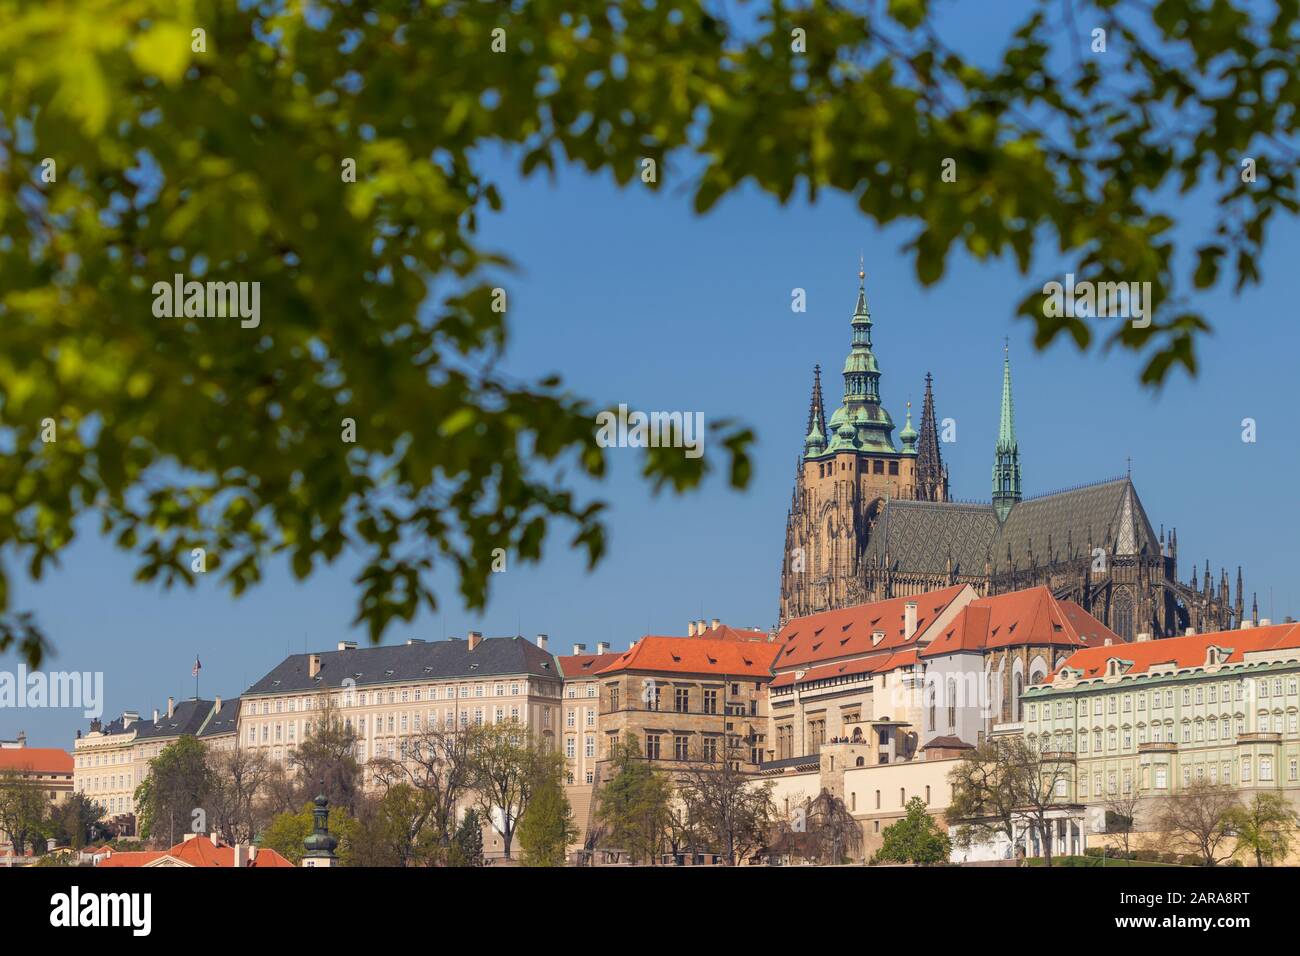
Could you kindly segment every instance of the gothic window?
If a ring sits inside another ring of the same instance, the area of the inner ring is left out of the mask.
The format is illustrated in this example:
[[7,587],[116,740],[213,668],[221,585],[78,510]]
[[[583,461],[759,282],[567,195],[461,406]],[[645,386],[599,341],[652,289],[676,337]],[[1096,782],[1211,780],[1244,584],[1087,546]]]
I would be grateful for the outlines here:
[[948,730],[956,730],[956,681],[949,677],[947,684],[948,702],[947,700],[948,718]]
[[1132,595],[1128,590],[1120,590],[1115,596],[1112,607],[1111,624],[1111,629],[1125,641],[1130,641],[1133,637],[1134,615],[1134,607]]
[[1013,695],[1013,721],[1020,721],[1022,718],[1022,710],[1021,697],[1023,690],[1024,683],[1022,674],[1018,673],[1014,674]]

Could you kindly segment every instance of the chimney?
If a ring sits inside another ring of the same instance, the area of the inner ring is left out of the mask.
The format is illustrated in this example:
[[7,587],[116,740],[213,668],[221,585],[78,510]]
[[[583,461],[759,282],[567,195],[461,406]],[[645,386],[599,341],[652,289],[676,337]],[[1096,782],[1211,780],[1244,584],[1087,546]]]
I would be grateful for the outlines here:
[[548,635],[543,633],[536,635],[536,646],[542,650],[547,650]]
[[129,728],[132,724],[140,719],[138,712],[130,711],[123,711],[123,723],[124,729]]
[[712,618],[710,630],[717,630],[720,624],[720,620],[716,618]]
[[696,622],[692,620],[688,622],[688,637],[694,637],[696,634]]
[[216,847],[220,845],[220,839],[218,833],[214,830],[210,835],[210,839],[213,846]]
[[321,669],[321,656],[318,654],[310,654],[308,664],[308,674],[309,678],[315,678],[319,673]]
[[1260,618],[1259,623],[1259,627],[1266,627],[1271,626],[1272,623],[1270,618]]
[[697,622],[697,636],[702,636],[705,632],[707,623],[705,619],[699,619]]
[[19,748],[26,748],[26,735],[24,730],[20,730],[16,741]]
[[1150,632],[1139,632],[1136,638],[1137,642],[1147,642],[1151,640],[1152,636]]
[[243,868],[246,864],[246,846],[237,843],[233,848],[233,866],[236,868]]
[[476,631],[468,631],[468,649],[473,652],[479,644],[482,642],[483,638],[482,632]]
[[1104,641],[1104,646],[1112,646],[1112,639],[1110,638],[1105,638]]
[[174,717],[174,697],[168,696],[167,715],[169,719]]
[[357,643],[353,641],[340,641],[337,645],[337,651],[353,650],[357,648]]
[[409,638],[406,642],[406,646],[418,645],[426,643],[423,639],[415,638]]
[[258,847],[254,844],[250,844],[248,848],[248,865],[251,866],[254,864],[258,851]]
[[917,602],[913,601],[908,601],[905,605],[905,640],[910,640],[915,634],[917,627]]
[[222,701],[220,696],[215,696],[214,701],[214,713],[220,713],[222,705]]
[[573,655],[575,656],[587,653],[586,652],[586,645],[584,644],[575,643],[573,646]]
[[1197,633],[1195,627],[1188,626],[1185,630],[1184,636],[1193,636]]
[[153,715],[153,723],[157,724],[159,720],[159,712],[157,708],[154,708],[152,713]]
[[1251,629],[1254,625],[1251,619],[1248,618],[1241,621],[1240,625],[1240,629],[1244,630]]
[[603,641],[597,643],[597,648],[596,652],[599,656],[607,653],[609,649],[609,643]]

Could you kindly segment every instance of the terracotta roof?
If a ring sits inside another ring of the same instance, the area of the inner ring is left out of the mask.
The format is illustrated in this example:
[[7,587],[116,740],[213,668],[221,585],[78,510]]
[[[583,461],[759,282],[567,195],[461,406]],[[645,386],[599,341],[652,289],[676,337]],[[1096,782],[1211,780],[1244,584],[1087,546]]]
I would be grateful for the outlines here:
[[[196,836],[175,845],[164,851],[132,851],[115,853],[100,863],[99,867],[139,867],[157,863],[166,857],[194,867],[234,868],[234,847],[223,842],[215,846],[209,836]],[[293,867],[292,863],[276,851],[269,849],[258,849],[255,859],[246,865],[255,868]]]
[[1108,639],[1117,644],[1123,643],[1120,637],[1071,601],[1058,601],[1047,587],[1040,586],[979,599],[971,602],[957,614],[950,627],[931,641],[920,653],[923,658],[965,651],[978,651],[1021,645],[1085,647],[1103,644]]
[[[790,620],[776,637],[781,650],[774,665],[782,671],[803,665],[868,653],[893,650],[910,643],[904,637],[905,607],[910,600],[917,603],[917,630],[910,641],[915,642],[964,589],[966,585],[953,586],[913,596],[901,597],[814,614]],[[872,633],[878,629],[886,633],[880,644],[873,644]]]
[[749,642],[767,642],[772,639],[767,631],[737,628],[722,623],[716,628],[707,629],[703,632],[687,639],[731,640]]
[[612,652],[604,654],[588,654],[559,656],[555,657],[559,663],[560,673],[564,678],[569,679],[592,675],[622,656],[622,652]]
[[760,678],[770,677],[772,664],[779,648],[777,644],[696,638],[645,636],[598,672],[608,674],[626,670],[700,674]]
[[1221,663],[1240,663],[1246,653],[1300,647],[1300,624],[1288,623],[1266,627],[1213,632],[1204,634],[1089,648],[1074,653],[1046,679],[1047,684],[1054,681],[1060,669],[1065,667],[1082,671],[1085,678],[1104,676],[1108,661],[1113,657],[1132,664],[1124,670],[1124,674],[1138,674],[1160,664],[1171,664],[1178,668],[1198,667],[1205,664],[1209,646],[1232,651]]
[[[770,686],[776,688],[791,686],[797,683],[803,685],[835,677],[887,672],[899,667],[914,665],[917,661],[917,650],[910,648],[901,651],[881,653],[852,660],[842,661],[813,667],[803,671],[797,669],[782,672],[775,677]],[[797,680],[795,679],[800,672],[804,675]]]
[[73,757],[67,752],[57,748],[37,748],[21,747],[19,748],[0,748],[0,770],[10,770],[49,774],[72,774],[74,768]]

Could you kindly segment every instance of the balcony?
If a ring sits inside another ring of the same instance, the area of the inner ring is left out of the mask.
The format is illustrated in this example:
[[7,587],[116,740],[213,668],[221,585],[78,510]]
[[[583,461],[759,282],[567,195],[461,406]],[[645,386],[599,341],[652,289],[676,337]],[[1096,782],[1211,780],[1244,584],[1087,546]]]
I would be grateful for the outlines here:
[[1280,744],[1283,734],[1279,732],[1249,732],[1238,734],[1237,741],[1238,745],[1251,744]]
[[1044,751],[1041,754],[1041,762],[1068,763],[1074,763],[1076,759],[1075,753],[1070,751]]
[[1178,743],[1174,741],[1153,741],[1138,744],[1138,753],[1168,753],[1177,752],[1178,748]]

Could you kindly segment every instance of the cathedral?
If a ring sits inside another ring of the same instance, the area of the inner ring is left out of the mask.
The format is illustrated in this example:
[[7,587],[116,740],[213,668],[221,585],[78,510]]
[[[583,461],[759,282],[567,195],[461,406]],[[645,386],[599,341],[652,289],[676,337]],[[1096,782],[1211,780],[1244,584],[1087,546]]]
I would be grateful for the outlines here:
[[780,599],[780,623],[815,612],[969,583],[981,596],[1045,585],[1058,597],[1074,601],[1124,639],[1136,640],[1235,627],[1243,621],[1242,569],[1237,570],[1235,602],[1231,601],[1227,569],[1214,584],[1208,560],[1200,583],[1194,566],[1188,583],[1177,580],[1177,532],[1155,533],[1129,475],[1034,498],[1024,498],[1015,423],[1009,355],[1004,352],[999,431],[994,453],[990,503],[951,502],[948,472],[942,460],[931,376],[927,373],[919,432],[912,425],[911,405],[895,446],[893,421],[880,399],[880,369],[872,345],[872,323],[861,269],[857,302],[851,322],[851,348],[843,368],[843,402],[826,421],[819,365],[815,368],[807,428],[787,519]]

